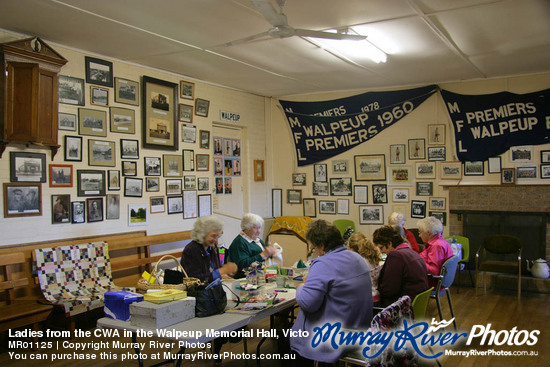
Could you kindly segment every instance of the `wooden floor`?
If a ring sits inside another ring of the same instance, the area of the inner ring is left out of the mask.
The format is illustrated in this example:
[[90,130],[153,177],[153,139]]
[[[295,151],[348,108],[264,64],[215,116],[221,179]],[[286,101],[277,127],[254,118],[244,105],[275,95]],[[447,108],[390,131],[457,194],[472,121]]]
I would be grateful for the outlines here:
[[[511,330],[515,327],[519,330],[540,330],[537,344],[533,346],[480,346],[479,342],[470,346],[454,346],[453,350],[467,351],[473,349],[480,351],[494,350],[517,351],[521,350],[538,352],[538,356],[505,357],[501,356],[442,356],[439,360],[442,366],[456,366],[460,367],[471,366],[481,367],[486,366],[550,366],[550,299],[549,294],[523,292],[522,299],[518,302],[514,292],[495,290],[488,290],[484,296],[482,289],[477,297],[473,288],[460,288],[460,293],[456,294],[456,289],[452,289],[452,298],[457,322],[460,331],[469,333],[474,325],[491,325],[491,330]],[[133,356],[133,349],[105,350],[95,350],[88,348],[78,353],[94,353],[99,359],[101,351],[118,355],[118,359],[106,360],[73,360],[48,362],[31,360],[31,355],[37,355],[36,351],[8,349],[4,334],[0,351],[0,366],[39,366],[50,365],[62,367],[75,367],[84,366],[105,367],[138,366],[136,361],[121,361],[121,355]],[[230,358],[223,360],[222,366],[230,367],[245,366],[257,366],[256,361]],[[240,357],[243,352],[243,341],[236,343],[231,343],[223,345],[222,352],[232,352]],[[262,346],[262,353],[277,353],[277,343],[273,340],[269,340]],[[201,367],[214,365],[213,361],[205,360],[183,362],[183,366]],[[288,365],[283,361],[263,360],[261,366],[268,367]],[[248,351],[253,354],[260,339],[255,337],[248,340]],[[435,301],[429,303],[428,316],[438,319]],[[268,328],[268,320],[250,325],[250,329]],[[27,359],[16,360],[10,359],[9,352],[16,352],[24,355]],[[444,318],[451,319],[446,299],[443,299]],[[79,338],[71,340],[80,342],[101,341],[101,338]],[[159,352],[159,349],[145,348],[144,353],[149,355]],[[422,360],[424,366],[436,366],[434,361]],[[193,349],[188,352],[208,353],[208,350]],[[144,366],[151,366],[157,362],[147,359]],[[39,353],[60,353],[60,351],[43,350]],[[128,342],[129,338],[121,338],[108,339]],[[139,342],[149,342],[144,338],[139,338]],[[73,353],[69,350],[63,353]]]

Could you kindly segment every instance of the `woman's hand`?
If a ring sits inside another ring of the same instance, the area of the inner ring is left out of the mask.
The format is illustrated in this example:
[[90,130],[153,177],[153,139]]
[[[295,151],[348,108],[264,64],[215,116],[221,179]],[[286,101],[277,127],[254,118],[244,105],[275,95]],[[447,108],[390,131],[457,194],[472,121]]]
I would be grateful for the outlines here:
[[220,273],[220,274],[224,279],[232,277],[237,271],[237,265],[234,263],[230,262],[223,265],[218,269]]
[[272,246],[266,246],[264,250],[261,254],[262,258],[266,259],[267,258],[271,257],[274,255],[278,252],[278,250]]

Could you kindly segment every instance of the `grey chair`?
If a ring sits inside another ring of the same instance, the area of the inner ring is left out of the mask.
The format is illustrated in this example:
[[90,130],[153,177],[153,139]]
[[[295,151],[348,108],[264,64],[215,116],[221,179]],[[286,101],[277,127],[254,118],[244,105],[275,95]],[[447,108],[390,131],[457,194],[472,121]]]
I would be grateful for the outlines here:
[[428,275],[438,280],[435,288],[432,292],[430,298],[435,299],[437,304],[440,320],[443,320],[443,315],[442,311],[440,298],[446,294],[455,330],[457,329],[457,327],[453,309],[450,291],[449,289],[452,284],[454,280],[458,265],[459,260],[457,256],[453,256],[444,262],[441,268],[439,275]]

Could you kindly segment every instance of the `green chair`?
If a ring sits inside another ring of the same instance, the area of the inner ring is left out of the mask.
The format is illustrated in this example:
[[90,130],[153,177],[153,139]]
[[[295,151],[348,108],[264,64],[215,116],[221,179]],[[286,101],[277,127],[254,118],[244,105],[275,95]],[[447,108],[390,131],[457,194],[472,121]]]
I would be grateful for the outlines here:
[[459,261],[459,266],[458,270],[459,274],[457,285],[457,293],[459,293],[460,279],[460,272],[461,268],[462,268],[460,264],[464,264],[464,267],[467,267],[472,286],[475,286],[469,263],[469,257],[470,253],[469,244],[469,238],[462,236],[450,236],[445,238],[450,244],[454,240],[462,245],[462,257]]
[[354,221],[345,219],[339,219],[341,220],[337,220],[333,221],[333,223],[339,230],[342,236],[343,236],[346,231],[349,228],[347,227],[351,227],[355,233],[355,225]]
[[415,320],[425,318],[426,313],[428,304],[430,299],[431,292],[433,291],[433,286],[427,290],[423,292],[416,295],[412,303],[413,312]]

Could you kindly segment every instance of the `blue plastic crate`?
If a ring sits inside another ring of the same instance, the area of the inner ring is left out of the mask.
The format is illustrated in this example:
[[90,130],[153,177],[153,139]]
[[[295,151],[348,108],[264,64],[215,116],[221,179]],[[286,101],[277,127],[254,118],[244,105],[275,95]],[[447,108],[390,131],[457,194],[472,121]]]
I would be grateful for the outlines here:
[[143,301],[144,296],[143,295],[126,291],[118,291],[116,292],[106,292],[104,295],[104,311],[106,316],[114,319],[126,321],[130,319],[129,305],[134,302],[139,302]]

